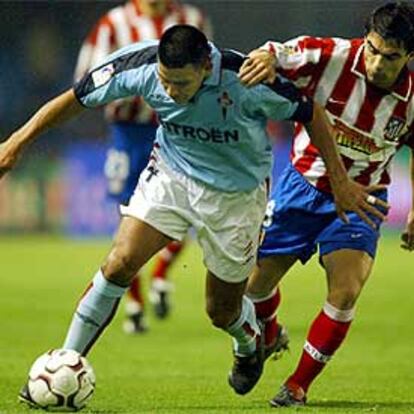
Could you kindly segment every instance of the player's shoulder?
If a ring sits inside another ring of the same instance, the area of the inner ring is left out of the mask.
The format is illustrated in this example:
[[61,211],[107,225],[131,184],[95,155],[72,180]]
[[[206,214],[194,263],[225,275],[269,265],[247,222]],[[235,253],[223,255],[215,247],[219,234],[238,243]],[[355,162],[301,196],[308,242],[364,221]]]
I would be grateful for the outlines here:
[[114,68],[115,72],[122,72],[128,70],[136,69],[145,65],[155,64],[157,59],[158,46],[159,42],[158,40],[149,40],[132,44],[119,49],[115,52],[108,56],[105,62],[101,64],[96,68],[106,68],[110,63]]
[[221,54],[221,66],[222,70],[227,70],[232,72],[239,73],[238,72],[244,61],[246,56],[242,53],[238,51],[231,49],[222,49],[220,50]]
[[159,40],[145,40],[123,47],[113,54],[113,56],[116,60],[118,58],[125,61],[129,60],[129,65],[134,66],[139,66],[143,64],[148,64],[155,63],[157,55],[158,50]]
[[339,37],[323,37],[308,35],[302,35],[297,37],[286,42],[285,44],[298,47],[298,46],[302,49],[337,49],[335,50],[349,49],[360,46],[364,39],[350,39]]

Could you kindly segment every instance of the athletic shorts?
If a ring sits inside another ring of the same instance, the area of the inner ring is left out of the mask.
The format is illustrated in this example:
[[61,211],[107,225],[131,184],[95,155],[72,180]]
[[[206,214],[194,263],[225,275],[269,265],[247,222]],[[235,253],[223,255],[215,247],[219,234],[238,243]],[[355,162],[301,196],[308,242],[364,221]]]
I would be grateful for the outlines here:
[[107,181],[107,193],[109,198],[120,204],[127,204],[134,191],[141,173],[148,163],[149,157],[151,153],[156,132],[156,126],[150,125],[141,125],[125,122],[118,122],[110,125],[110,146],[107,153],[104,170]]
[[203,251],[204,264],[215,276],[226,282],[237,283],[245,280],[250,274],[256,261],[258,244],[267,201],[267,183],[264,183],[254,190],[247,192],[225,192],[214,189],[181,173],[171,169],[161,157],[155,148],[150,162],[141,175],[138,185],[128,205],[120,207],[122,215],[135,217],[147,223],[164,234],[176,240],[182,240],[191,226],[195,229],[199,243]]
[[[354,212],[347,213],[350,223],[346,224],[337,216],[332,195],[318,190],[307,181],[290,163],[280,176],[269,201],[263,225],[265,236],[259,250],[259,258],[277,255],[293,255],[298,257],[302,263],[306,263],[319,247],[319,253],[321,257],[334,251],[342,249],[352,249],[366,252],[373,258],[375,257],[381,220],[369,214],[370,218],[377,224],[377,230],[373,229]],[[385,190],[373,194],[383,200],[387,201],[387,193]]]

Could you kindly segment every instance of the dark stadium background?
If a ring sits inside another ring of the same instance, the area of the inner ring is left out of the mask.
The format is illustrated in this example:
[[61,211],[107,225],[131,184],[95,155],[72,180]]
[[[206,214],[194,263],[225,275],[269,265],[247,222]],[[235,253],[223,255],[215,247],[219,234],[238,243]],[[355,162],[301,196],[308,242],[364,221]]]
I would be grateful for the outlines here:
[[[116,218],[112,211],[114,207],[105,202],[103,177],[99,172],[105,146],[105,126],[100,111],[90,111],[77,120],[44,136],[26,152],[24,161],[0,186],[0,228],[4,231],[64,231],[77,235],[92,235],[109,234],[116,223]],[[0,47],[0,135],[4,138],[32,114],[36,107],[71,85],[72,75],[80,43],[100,15],[112,7],[123,2],[115,1],[1,1]],[[202,8],[209,16],[213,24],[216,43],[222,47],[236,48],[246,52],[269,39],[285,40],[303,34],[323,36],[356,37],[362,35],[365,18],[373,8],[383,3],[376,1],[315,1],[309,0],[271,1],[193,0],[189,2]],[[406,171],[407,155],[401,154],[395,173],[395,184],[392,191],[399,194],[398,204],[393,207],[390,223],[401,227],[410,198]],[[271,129],[277,137],[279,156],[277,166],[279,170],[286,160],[289,130],[285,125]],[[73,174],[80,162],[91,164],[91,155],[82,156],[82,152],[91,154],[95,165],[92,176],[77,175],[74,181]],[[68,193],[76,195],[68,200]],[[92,156],[97,149],[99,154]],[[93,211],[93,216],[86,213]]]

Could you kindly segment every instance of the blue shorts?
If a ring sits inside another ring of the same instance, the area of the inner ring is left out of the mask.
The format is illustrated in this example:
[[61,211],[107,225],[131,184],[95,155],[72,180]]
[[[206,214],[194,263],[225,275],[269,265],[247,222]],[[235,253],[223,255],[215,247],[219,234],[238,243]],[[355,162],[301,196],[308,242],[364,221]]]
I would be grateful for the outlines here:
[[[280,176],[277,184],[273,190],[269,201],[265,219],[263,225],[265,236],[262,244],[259,249],[259,258],[277,255],[293,255],[298,257],[302,263],[306,263],[319,247],[319,253],[321,257],[329,253],[342,249],[349,249],[365,251],[373,258],[375,257],[381,220],[371,215],[368,216],[378,225],[378,230],[374,230],[355,213],[347,213],[350,222],[346,224],[337,216],[332,195],[318,190],[310,184],[306,180],[290,163]],[[387,191],[383,190],[373,195],[387,201]]]
[[141,173],[147,165],[153,146],[157,127],[152,125],[140,125],[132,123],[122,122],[118,122],[110,125],[110,146],[108,150],[104,168],[105,175],[107,179],[107,191],[109,198],[121,204],[127,204],[134,191]]

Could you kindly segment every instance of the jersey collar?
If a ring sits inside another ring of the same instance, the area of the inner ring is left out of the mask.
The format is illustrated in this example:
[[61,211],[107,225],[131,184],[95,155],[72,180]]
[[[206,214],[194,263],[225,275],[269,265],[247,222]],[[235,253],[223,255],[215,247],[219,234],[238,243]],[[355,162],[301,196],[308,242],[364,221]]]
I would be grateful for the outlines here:
[[[412,94],[412,80],[408,68],[404,68],[401,73],[397,82],[393,87],[391,91],[391,94],[398,99],[407,102]],[[355,56],[353,64],[351,70],[351,72],[360,77],[366,80],[366,70],[364,61],[363,57],[364,43],[362,43],[359,47]]]
[[221,54],[217,48],[215,47],[213,43],[209,42],[209,44],[211,48],[211,54],[212,70],[211,75],[207,78],[205,79],[204,84],[204,85],[211,86],[215,86],[219,85],[220,81],[221,63]]

